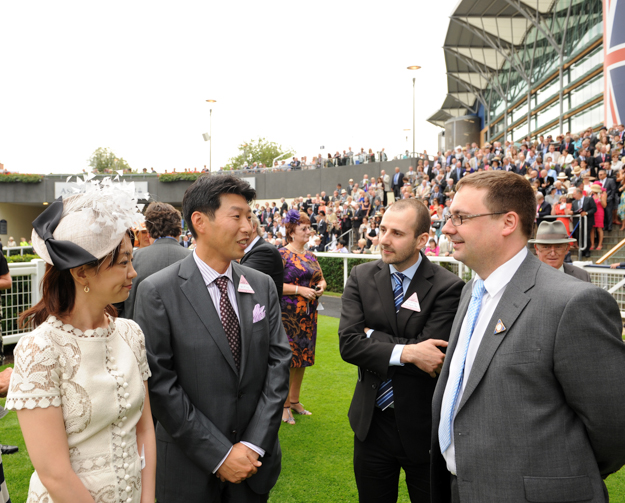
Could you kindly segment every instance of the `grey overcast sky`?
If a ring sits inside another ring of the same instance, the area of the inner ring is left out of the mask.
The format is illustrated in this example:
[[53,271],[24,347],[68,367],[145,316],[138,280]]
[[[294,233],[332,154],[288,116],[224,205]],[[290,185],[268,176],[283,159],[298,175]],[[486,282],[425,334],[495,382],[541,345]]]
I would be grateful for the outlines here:
[[[97,147],[109,147],[136,169],[155,167],[156,171],[194,169],[209,164],[209,144],[201,138],[209,129],[209,99],[213,99],[212,129],[213,133],[212,165],[214,171],[236,153],[238,145],[253,138],[265,137],[311,158],[325,145],[324,155],[348,148],[379,151],[383,146],[390,157],[412,147],[412,124],[412,76],[416,77],[416,150],[436,151],[438,129],[425,120],[440,107],[447,91],[442,45],[456,0],[369,1],[323,0],[312,2],[274,1],[110,1],[103,2],[35,1],[28,2],[0,2],[0,160],[8,170],[26,173],[76,173],[87,167],[90,155]],[[407,65],[422,65],[422,69],[411,73]]]

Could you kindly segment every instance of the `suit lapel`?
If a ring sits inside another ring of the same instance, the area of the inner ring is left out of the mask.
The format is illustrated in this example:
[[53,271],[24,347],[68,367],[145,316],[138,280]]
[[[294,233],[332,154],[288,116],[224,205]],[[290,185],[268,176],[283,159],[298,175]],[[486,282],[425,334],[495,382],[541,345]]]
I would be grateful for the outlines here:
[[248,354],[252,329],[252,319],[254,303],[253,294],[239,292],[238,289],[241,273],[237,264],[233,263],[233,281],[235,289],[238,307],[241,337],[241,363],[239,380],[241,380],[244,372]]
[[228,341],[218,314],[199,270],[192,255],[181,263],[179,275],[184,281],[180,287],[190,304],[204,325],[208,333],[213,339],[215,343],[234,372],[237,373],[236,367]]
[[[404,300],[408,300],[416,292],[420,304],[422,303],[422,299],[424,299],[432,286],[431,282],[426,278],[430,278],[433,274],[431,262],[423,255],[421,255],[421,262],[408,288],[404,297]],[[396,317],[399,333],[405,333],[404,329],[409,320],[412,315],[417,314],[416,312],[405,308],[400,308],[400,310]]]
[[[465,404],[479,384],[487,370],[498,348],[530,300],[526,292],[534,286],[536,275],[541,263],[533,255],[528,254],[506,288],[504,293],[498,304],[492,317],[488,324],[481,342],[468,379],[458,410]],[[506,328],[498,333],[494,333],[500,319]]]
[[380,261],[379,264],[380,269],[374,276],[380,301],[386,316],[395,336],[399,336],[397,320],[395,309],[393,292],[391,286],[391,279],[388,265]]

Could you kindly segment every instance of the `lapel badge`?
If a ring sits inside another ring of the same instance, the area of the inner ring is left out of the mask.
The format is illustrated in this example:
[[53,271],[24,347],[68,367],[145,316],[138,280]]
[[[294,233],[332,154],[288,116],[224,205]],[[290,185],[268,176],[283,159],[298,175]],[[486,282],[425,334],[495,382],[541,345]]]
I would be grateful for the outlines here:
[[248,293],[252,294],[255,293],[249,283],[243,275],[241,275],[238,289],[237,291],[241,293]]
[[495,335],[503,332],[507,329],[506,328],[501,319],[499,319],[496,325],[494,333]]

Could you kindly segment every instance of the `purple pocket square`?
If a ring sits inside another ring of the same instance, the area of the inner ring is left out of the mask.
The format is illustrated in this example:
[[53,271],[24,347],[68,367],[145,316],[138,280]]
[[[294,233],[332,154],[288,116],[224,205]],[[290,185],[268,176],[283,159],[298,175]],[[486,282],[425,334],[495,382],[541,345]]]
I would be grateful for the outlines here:
[[260,321],[265,318],[266,315],[265,310],[265,306],[260,306],[260,304],[256,304],[253,311],[253,323],[258,323],[256,322]]

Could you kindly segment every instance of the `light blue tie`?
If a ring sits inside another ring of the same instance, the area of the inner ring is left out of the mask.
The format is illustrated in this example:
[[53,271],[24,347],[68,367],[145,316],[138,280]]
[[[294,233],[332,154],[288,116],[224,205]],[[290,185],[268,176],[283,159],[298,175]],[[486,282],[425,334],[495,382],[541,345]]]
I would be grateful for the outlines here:
[[[384,410],[389,407],[394,403],[392,380],[391,377],[380,384],[376,398],[376,406]],[[406,276],[401,273],[397,272],[392,274],[395,286],[393,290],[395,309],[396,307],[396,314],[398,313],[404,298],[403,289],[403,280]]]
[[484,281],[480,279],[476,279],[473,286],[471,300],[467,312],[467,319],[466,330],[460,334],[460,335],[454,355],[462,358],[462,364],[456,368],[450,367],[450,372],[448,380],[448,384],[452,392],[445,395],[441,410],[441,418],[438,431],[439,443],[442,454],[451,446],[451,435],[453,416],[460,390],[463,382],[466,359],[470,341],[480,310],[483,296],[485,291]]

